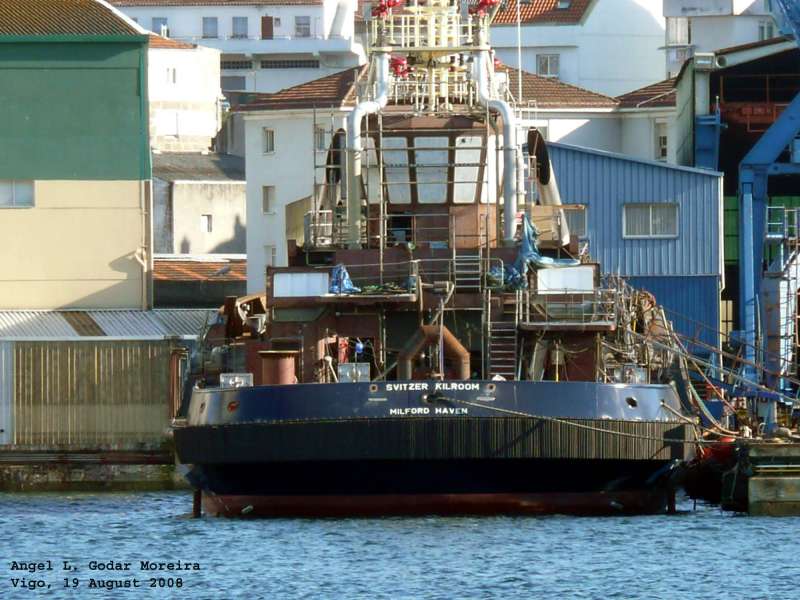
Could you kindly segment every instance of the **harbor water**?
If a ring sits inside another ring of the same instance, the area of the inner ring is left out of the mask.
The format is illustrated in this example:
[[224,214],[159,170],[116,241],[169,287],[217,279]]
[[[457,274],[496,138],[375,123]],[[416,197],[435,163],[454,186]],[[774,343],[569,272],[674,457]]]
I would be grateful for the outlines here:
[[[680,514],[671,516],[590,518],[552,517],[325,519],[240,520],[190,518],[191,496],[188,492],[124,494],[0,494],[0,598],[251,598],[666,598],[800,598],[800,569],[796,560],[800,518],[756,518],[737,516],[708,507],[693,508],[690,500],[679,503]],[[13,567],[34,566],[35,574]],[[41,579],[48,587],[29,583]]]

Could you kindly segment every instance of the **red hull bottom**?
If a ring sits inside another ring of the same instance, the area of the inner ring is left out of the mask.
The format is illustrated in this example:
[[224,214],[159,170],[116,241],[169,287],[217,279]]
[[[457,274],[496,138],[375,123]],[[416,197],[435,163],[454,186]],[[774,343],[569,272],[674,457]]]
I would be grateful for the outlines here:
[[668,505],[672,507],[667,490],[658,490],[616,492],[527,494],[521,493],[483,494],[415,494],[332,496],[243,496],[203,494],[202,503],[204,512],[211,516],[238,517],[354,517],[440,515],[543,515],[549,514],[594,515],[656,514],[665,512]]

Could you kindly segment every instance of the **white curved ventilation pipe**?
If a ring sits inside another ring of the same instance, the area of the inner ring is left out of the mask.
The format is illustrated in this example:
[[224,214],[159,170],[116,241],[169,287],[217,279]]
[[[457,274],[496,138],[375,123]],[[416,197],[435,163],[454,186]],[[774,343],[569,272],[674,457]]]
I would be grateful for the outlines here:
[[362,121],[365,116],[379,112],[388,103],[389,81],[389,53],[382,52],[374,54],[375,76],[376,91],[374,99],[360,102],[347,117],[347,183],[348,245],[352,248],[359,248],[361,243],[361,228],[362,224],[361,203],[362,147],[361,132]]
[[493,98],[490,88],[490,56],[488,50],[480,50],[474,56],[472,78],[476,82],[478,101],[481,105],[500,114],[503,122],[503,189],[504,211],[504,242],[513,243],[516,231],[516,218],[518,202],[524,202],[524,187],[518,179],[522,157],[517,141],[517,123],[512,107],[505,101]]

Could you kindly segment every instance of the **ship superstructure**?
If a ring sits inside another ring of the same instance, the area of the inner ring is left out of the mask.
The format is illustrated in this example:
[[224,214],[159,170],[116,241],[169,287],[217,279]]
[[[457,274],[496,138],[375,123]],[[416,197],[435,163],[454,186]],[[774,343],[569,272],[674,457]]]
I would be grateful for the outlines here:
[[545,144],[537,130],[522,130],[502,73],[496,71],[487,31],[498,4],[485,0],[464,11],[450,0],[399,2],[387,0],[372,9],[370,67],[359,83],[359,98],[343,129],[331,128],[328,148],[317,152],[313,206],[305,218],[303,240],[289,240],[289,266],[268,268],[265,295],[231,300],[206,338],[208,346],[183,424],[174,431],[179,458],[191,466],[190,481],[204,493],[206,510],[226,515],[541,512],[651,512],[665,509],[670,494],[672,466],[685,457],[694,430],[681,401],[680,371],[669,323],[653,297],[604,274],[568,230],[566,212],[583,207],[562,205]]

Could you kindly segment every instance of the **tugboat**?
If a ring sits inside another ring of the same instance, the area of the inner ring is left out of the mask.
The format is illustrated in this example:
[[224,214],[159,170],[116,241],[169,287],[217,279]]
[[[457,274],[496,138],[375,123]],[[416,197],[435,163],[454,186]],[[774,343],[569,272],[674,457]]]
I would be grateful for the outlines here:
[[227,301],[218,321],[203,337],[198,372],[192,376],[183,417],[174,428],[176,451],[208,514],[234,516],[441,514],[639,514],[666,511],[675,485],[674,469],[691,448],[694,431],[681,402],[670,325],[650,294],[633,290],[620,279],[606,276],[568,231],[566,213],[582,207],[562,205],[546,146],[536,130],[521,127],[501,69],[496,71],[487,31],[499,3],[483,0],[463,14],[454,0],[409,0],[405,4],[381,2],[373,11],[369,68],[361,78],[357,105],[347,118],[347,130],[331,130],[332,144],[314,169],[315,193],[302,240],[289,240],[289,266],[268,268],[265,294]]

